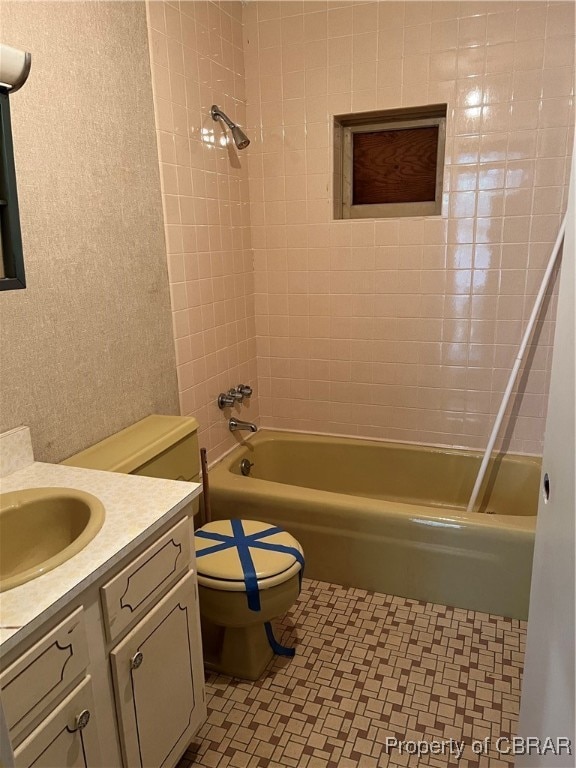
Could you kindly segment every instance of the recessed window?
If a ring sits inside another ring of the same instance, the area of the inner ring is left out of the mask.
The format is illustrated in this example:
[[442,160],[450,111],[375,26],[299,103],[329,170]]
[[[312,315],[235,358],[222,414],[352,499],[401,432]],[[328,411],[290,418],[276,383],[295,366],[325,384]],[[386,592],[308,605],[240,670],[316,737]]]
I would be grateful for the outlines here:
[[441,213],[445,139],[446,105],[433,105],[428,107],[403,109],[354,115],[336,116],[334,127],[334,218],[373,218],[403,216],[437,215]]

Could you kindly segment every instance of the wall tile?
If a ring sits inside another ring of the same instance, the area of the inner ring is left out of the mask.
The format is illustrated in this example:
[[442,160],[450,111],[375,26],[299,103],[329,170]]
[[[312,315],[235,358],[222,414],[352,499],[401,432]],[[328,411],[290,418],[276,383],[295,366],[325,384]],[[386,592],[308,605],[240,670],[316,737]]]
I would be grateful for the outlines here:
[[[249,119],[265,139],[251,147],[250,194],[253,204],[261,199],[268,226],[261,237],[258,219],[251,220],[256,283],[265,286],[256,317],[260,388],[275,394],[262,403],[263,425],[480,447],[485,444],[525,322],[565,206],[573,84],[574,8],[570,3],[332,2],[320,6],[308,2],[282,4],[285,19],[276,51],[284,93],[269,109],[261,97],[271,98],[262,51],[251,49],[245,75],[255,96]],[[326,170],[332,114],[447,100],[448,106],[446,192],[442,218],[352,222],[331,220],[331,180]],[[551,301],[534,355],[542,376],[526,377],[535,398],[522,397],[517,424],[507,442],[513,450],[533,452],[541,449],[555,301]],[[252,11],[244,14],[245,36],[258,41],[267,28]],[[275,160],[264,163],[275,131],[285,138],[274,147]],[[314,221],[322,226],[320,241],[309,227]],[[307,53],[305,40],[319,47],[317,54]],[[279,229],[284,214],[290,226]]]
[[[182,3],[178,7],[150,0],[148,11],[170,280],[183,412],[199,416],[213,458],[233,443],[222,415],[213,404],[214,394],[241,379],[256,380],[256,352],[261,399],[250,404],[251,416],[261,412],[263,425],[479,447],[485,442],[511,362],[565,205],[573,110],[573,4],[565,3],[326,2]],[[351,222],[331,221],[331,114],[420,104],[447,101],[449,110],[444,218]],[[513,449],[533,452],[541,447],[555,304],[552,300],[533,356],[538,370],[528,376],[515,429],[507,441]],[[229,152],[225,133],[206,114],[213,101],[230,110],[251,135],[252,146],[240,155]]]
[[[181,414],[195,416],[200,422],[200,443],[208,448],[211,461],[238,441],[226,429],[227,414],[216,407],[217,394],[241,382],[251,384],[256,391],[248,407],[237,411],[251,420],[258,420],[258,408],[254,330],[254,298],[250,228],[250,200],[248,196],[248,160],[251,148],[239,154],[226,131],[208,115],[211,104],[216,103],[243,127],[246,123],[241,3],[235,2],[220,4],[204,1],[175,5],[154,0],[147,2],[158,147],[160,160],[170,288],[177,359]],[[261,45],[271,47],[280,43],[280,22],[277,16],[261,13]],[[259,80],[258,98],[275,97],[280,69],[273,71],[274,57],[262,57],[269,71],[269,81]],[[270,3],[269,12],[278,4]]]

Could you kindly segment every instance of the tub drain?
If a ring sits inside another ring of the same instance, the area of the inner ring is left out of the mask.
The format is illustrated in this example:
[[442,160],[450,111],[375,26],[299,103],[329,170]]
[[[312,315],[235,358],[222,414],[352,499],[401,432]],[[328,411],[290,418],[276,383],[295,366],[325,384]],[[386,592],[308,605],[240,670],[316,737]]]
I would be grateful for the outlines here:
[[240,464],[240,468],[241,474],[245,476],[249,476],[253,465],[247,458],[245,458],[241,460]]

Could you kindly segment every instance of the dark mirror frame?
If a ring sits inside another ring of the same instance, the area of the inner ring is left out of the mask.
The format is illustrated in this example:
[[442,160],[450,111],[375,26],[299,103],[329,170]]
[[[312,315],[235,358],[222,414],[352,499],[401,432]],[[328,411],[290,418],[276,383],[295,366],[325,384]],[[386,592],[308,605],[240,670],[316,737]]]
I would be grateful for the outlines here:
[[26,287],[16,181],[10,114],[9,98],[8,91],[0,87],[0,215],[3,265],[4,277],[0,277],[0,290],[8,290],[21,289]]

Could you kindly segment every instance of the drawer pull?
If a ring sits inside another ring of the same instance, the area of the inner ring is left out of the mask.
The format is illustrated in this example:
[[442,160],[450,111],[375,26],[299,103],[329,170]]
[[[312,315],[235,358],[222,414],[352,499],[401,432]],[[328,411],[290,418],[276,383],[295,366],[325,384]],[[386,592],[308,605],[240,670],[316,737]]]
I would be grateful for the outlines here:
[[140,652],[138,652],[132,657],[131,662],[131,669],[136,669],[140,667],[143,661],[143,654]]
[[88,724],[91,716],[89,710],[85,709],[77,715],[75,722],[75,730],[81,730],[85,728]]

